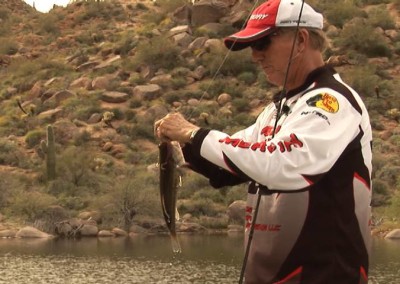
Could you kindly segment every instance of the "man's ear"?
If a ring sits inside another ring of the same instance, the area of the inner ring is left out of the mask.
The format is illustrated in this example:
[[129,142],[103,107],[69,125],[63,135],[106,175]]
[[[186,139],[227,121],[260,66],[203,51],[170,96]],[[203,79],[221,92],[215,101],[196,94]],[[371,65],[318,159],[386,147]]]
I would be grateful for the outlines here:
[[299,29],[298,31],[297,40],[297,44],[296,46],[297,50],[299,53],[304,51],[304,50],[309,43],[309,32],[305,29]]

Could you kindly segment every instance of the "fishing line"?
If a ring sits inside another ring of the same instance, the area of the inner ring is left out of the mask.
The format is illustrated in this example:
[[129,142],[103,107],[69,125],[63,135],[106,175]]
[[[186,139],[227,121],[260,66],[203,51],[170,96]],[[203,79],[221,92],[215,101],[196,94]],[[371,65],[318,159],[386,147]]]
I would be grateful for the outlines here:
[[[303,0],[301,6],[297,23],[295,35],[292,46],[287,67],[283,85],[282,90],[279,96],[279,104],[277,108],[277,113],[272,134],[272,138],[274,138],[278,122],[282,112],[282,103],[283,99],[286,94],[286,87],[288,78],[288,74],[290,69],[293,58],[293,55],[297,39],[299,28],[301,18],[305,1]],[[256,221],[258,214],[261,198],[260,187],[258,187],[257,192],[257,198],[256,205],[254,209],[254,214],[252,220],[250,229],[246,248],[240,276],[239,280],[239,284],[242,284],[244,279],[244,275],[246,268],[249,254],[254,233]]]

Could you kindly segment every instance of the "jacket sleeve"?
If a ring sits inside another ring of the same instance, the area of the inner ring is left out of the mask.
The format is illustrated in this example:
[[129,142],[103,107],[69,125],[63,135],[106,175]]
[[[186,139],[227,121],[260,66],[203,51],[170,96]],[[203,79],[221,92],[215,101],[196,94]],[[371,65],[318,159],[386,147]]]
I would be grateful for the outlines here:
[[[331,168],[346,148],[360,133],[361,113],[342,94],[327,88],[314,90],[300,97],[286,118],[282,118],[278,124],[280,131],[269,141],[261,140],[262,135],[254,140],[254,136],[230,136],[219,131],[213,130],[202,136],[197,137],[193,147],[198,147],[201,157],[223,169],[246,180],[252,180],[267,187],[272,190],[290,191],[303,189],[313,184]],[[315,102],[311,101],[322,94],[334,101],[328,102],[333,109],[327,109],[318,105],[321,101]],[[261,126],[256,124],[255,131],[260,132]]]
[[[193,144],[185,144],[182,150],[186,161],[191,169],[196,172],[201,174],[209,179],[210,185],[216,188],[235,185],[246,182],[250,180],[247,176],[239,175],[231,171],[229,171],[209,161],[200,155],[200,150],[201,144],[205,137],[209,134],[210,130],[208,129],[200,129],[197,133],[194,138]],[[238,132],[233,135],[236,137],[243,137],[241,138],[250,137],[254,134],[255,125],[252,126],[244,130]]]

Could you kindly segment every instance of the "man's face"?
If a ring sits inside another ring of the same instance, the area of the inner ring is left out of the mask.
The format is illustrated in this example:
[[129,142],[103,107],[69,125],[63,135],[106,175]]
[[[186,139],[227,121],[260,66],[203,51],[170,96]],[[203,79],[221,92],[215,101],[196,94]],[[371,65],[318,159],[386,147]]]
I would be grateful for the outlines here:
[[[270,35],[265,38],[259,40],[254,42],[251,46],[252,52],[252,57],[254,62],[258,63],[263,70],[269,82],[277,86],[282,86],[284,82],[289,59],[294,37],[294,32],[290,31],[286,31],[278,30],[277,32]],[[296,51],[294,54],[296,55]]]

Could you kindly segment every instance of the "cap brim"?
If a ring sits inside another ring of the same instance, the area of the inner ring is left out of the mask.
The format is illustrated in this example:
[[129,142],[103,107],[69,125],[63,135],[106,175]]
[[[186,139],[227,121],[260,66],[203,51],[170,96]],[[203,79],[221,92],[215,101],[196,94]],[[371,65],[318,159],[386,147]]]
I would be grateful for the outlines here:
[[267,27],[269,28],[262,29],[246,28],[243,30],[229,36],[224,39],[224,43],[226,47],[232,51],[237,51],[241,50],[250,46],[252,42],[253,42],[274,32],[277,28],[273,27]]

